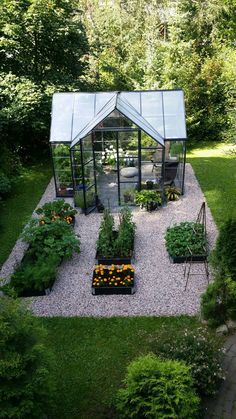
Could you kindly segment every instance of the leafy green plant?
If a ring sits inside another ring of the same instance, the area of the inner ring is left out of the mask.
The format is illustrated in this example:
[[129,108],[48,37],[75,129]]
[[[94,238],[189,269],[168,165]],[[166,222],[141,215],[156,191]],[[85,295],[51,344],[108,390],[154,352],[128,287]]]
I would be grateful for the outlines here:
[[201,309],[203,317],[208,321],[209,325],[215,327],[225,322],[230,319],[236,320],[236,281],[229,278],[225,278],[217,277],[215,281],[209,284],[206,291],[202,296],[201,301]]
[[152,419],[182,418],[191,419],[198,417],[199,399],[195,392],[189,366],[188,368],[182,361],[162,360],[151,354],[141,357],[131,363],[128,367],[126,376],[124,381],[125,387],[119,390],[116,405],[121,418],[128,419],[128,418],[137,419],[143,418]]
[[182,334],[176,336],[173,341],[173,337],[167,336],[165,340],[155,340],[153,347],[153,351],[159,356],[165,359],[172,359],[185,362],[190,368],[195,388],[200,396],[205,396],[207,397],[215,395],[218,390],[220,383],[224,377],[224,373],[222,367],[222,360],[223,352],[220,348],[219,341],[209,335],[205,329],[201,328],[193,332],[186,329]]
[[162,201],[160,192],[159,192],[155,190],[142,190],[137,192],[136,191],[135,199],[136,205],[139,205],[146,208],[148,207],[148,204],[153,203],[159,205],[161,205]]
[[114,226],[114,219],[110,211],[111,210],[105,209],[103,215],[103,219],[99,230],[99,234],[97,242],[97,250],[98,254],[103,256],[110,257],[114,256],[114,249],[113,242],[114,236],[113,232]]
[[168,201],[174,201],[178,200],[181,194],[181,191],[177,188],[173,186],[169,186],[165,188],[164,192],[166,197]]
[[217,240],[215,248],[211,255],[211,260],[212,264],[216,271],[220,276],[228,276],[232,278],[232,279],[236,281],[236,219],[230,218],[221,226]]
[[41,207],[36,210],[36,214],[40,215],[40,222],[41,224],[45,223],[49,223],[58,219],[66,221],[69,224],[71,224],[77,212],[70,204],[66,203],[64,199],[60,199],[49,202],[46,203]]
[[113,244],[114,249],[114,253],[118,256],[124,257],[130,255],[134,245],[135,228],[136,228],[135,224],[132,220],[132,214],[129,208],[128,207],[124,207],[121,211],[120,218],[120,222],[119,226],[118,235],[116,239]]
[[125,203],[134,203],[135,191],[133,188],[126,188],[123,193],[123,198]]
[[166,233],[165,237],[166,243],[166,247],[168,252],[171,257],[176,257],[180,256],[184,257],[192,255],[201,255],[206,254],[207,244],[203,226],[201,223],[191,222],[182,222],[179,224],[177,224],[172,227],[168,227]]
[[[60,258],[56,255],[50,255],[47,257],[44,256],[39,258],[35,261],[30,258],[27,263],[22,263],[12,276],[11,278],[10,289],[13,288],[17,295],[18,296],[22,296],[28,290],[43,291],[48,288],[52,286],[56,278],[57,270],[60,263]],[[4,287],[8,289],[8,286]]]
[[51,377],[52,358],[42,341],[44,337],[43,329],[32,315],[27,306],[7,297],[1,297],[0,312],[0,378],[1,386],[0,409],[0,416],[3,418],[40,418],[47,414],[51,405],[51,400],[54,389]]
[[30,244],[29,254],[34,258],[38,258],[49,255],[56,255],[61,258],[69,258],[73,256],[73,252],[80,252],[80,243],[79,238],[75,236],[73,229],[64,221],[59,220],[61,219],[56,220],[52,223],[47,224],[39,225],[37,220],[33,219],[29,224],[24,230],[22,234],[22,239]]

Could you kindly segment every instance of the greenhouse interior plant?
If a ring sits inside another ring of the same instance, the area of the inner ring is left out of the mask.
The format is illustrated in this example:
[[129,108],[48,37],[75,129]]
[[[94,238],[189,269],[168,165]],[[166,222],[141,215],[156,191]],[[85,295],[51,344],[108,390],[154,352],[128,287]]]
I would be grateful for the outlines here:
[[92,295],[102,295],[121,294],[130,295],[134,293],[134,269],[131,264],[113,265],[104,265],[100,264],[95,266],[93,273],[92,286]]
[[168,227],[166,233],[165,238],[166,244],[166,248],[171,258],[174,263],[180,263],[184,262],[188,260],[197,261],[202,261],[206,260],[207,256],[207,241],[206,234],[203,223],[185,221],[178,224],[176,224],[171,227]]
[[133,256],[134,247],[135,229],[136,228],[135,224],[132,220],[132,215],[130,210],[127,206],[121,209],[119,216],[119,225],[118,230],[115,230],[114,225],[114,219],[111,213],[108,209],[105,208],[102,222],[99,230],[99,234],[97,242],[97,249],[96,258],[98,263],[107,264],[119,264],[126,263],[130,264]]
[[147,190],[142,190],[138,192],[136,192],[135,199],[136,205],[138,205],[142,208],[144,208],[148,211],[150,212],[156,210],[162,203],[161,193],[159,191],[146,189]]

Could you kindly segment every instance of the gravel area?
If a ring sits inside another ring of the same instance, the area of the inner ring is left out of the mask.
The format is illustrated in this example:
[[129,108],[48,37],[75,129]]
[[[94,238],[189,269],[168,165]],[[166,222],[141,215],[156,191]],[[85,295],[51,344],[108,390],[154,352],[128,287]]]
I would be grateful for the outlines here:
[[[205,199],[194,174],[191,165],[186,165],[185,195],[178,201],[168,203],[168,206],[150,213],[136,208],[133,211],[134,220],[137,226],[135,242],[135,269],[136,293],[132,295],[92,296],[91,291],[91,281],[94,263],[95,247],[102,214],[92,213],[87,216],[79,213],[76,217],[75,232],[80,235],[81,243],[81,253],[74,256],[72,260],[64,262],[60,267],[57,280],[54,285],[51,293],[47,296],[31,298],[32,308],[35,314],[41,316],[87,316],[100,317],[123,316],[160,316],[179,315],[183,314],[194,315],[199,312],[200,302],[200,297],[207,285],[207,281],[204,268],[204,264],[196,263],[192,266],[191,272],[199,275],[191,275],[188,286],[185,292],[184,264],[172,264],[165,249],[164,235],[167,227],[175,223],[188,220],[196,220],[202,203]],[[22,242],[18,241],[15,246],[9,258],[3,267],[0,276],[5,277],[11,273],[16,260],[22,258]],[[207,231],[210,248],[214,244],[217,234],[217,230],[208,206],[206,210],[207,218]],[[54,184],[52,180],[39,204],[54,198]]]

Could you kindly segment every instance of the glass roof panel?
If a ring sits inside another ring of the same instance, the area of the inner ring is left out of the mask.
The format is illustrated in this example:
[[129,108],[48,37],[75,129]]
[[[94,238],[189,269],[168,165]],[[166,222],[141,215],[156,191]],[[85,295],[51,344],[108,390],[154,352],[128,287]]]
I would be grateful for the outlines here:
[[56,93],[53,95],[52,110],[52,114],[50,136],[50,142],[71,142],[72,113],[73,108],[73,104],[74,94],[72,93]]
[[141,112],[144,117],[148,117],[161,116],[163,115],[162,96],[162,92],[158,92],[154,91],[155,92],[141,92]]
[[117,109],[127,117],[133,121],[137,125],[149,135],[162,145],[164,145],[164,140],[162,136],[141,116],[126,100],[125,98],[121,99],[118,95],[117,100]]
[[114,92],[106,92],[102,93],[96,93],[95,108],[95,113],[94,115],[99,113],[100,111],[106,104],[114,95]]
[[121,92],[120,95],[121,99],[126,99],[141,115],[140,97],[140,92]]
[[186,131],[184,123],[183,125],[183,120],[182,115],[173,115],[171,116],[165,116],[165,138],[170,139],[182,139],[186,138]]
[[181,91],[167,91],[163,92],[164,112],[165,115],[175,115],[180,113],[184,113],[184,107],[183,92]]
[[72,140],[89,122],[94,116],[94,112],[95,94],[86,94],[82,93],[80,94],[75,94],[74,102],[73,115],[72,136]]
[[96,126],[107,116],[115,109],[116,98],[116,94],[115,93],[112,97],[97,115],[75,136],[72,142],[71,147],[72,147],[76,144],[83,138],[91,132],[94,128]]
[[149,123],[152,127],[154,127],[157,132],[164,138],[163,118],[163,117],[164,116],[161,116],[157,117],[145,117],[145,118]]
[[184,102],[183,91],[179,90],[180,91],[164,91],[163,94],[164,113],[165,127],[165,138],[172,139],[183,138],[187,138],[186,129],[185,115]]

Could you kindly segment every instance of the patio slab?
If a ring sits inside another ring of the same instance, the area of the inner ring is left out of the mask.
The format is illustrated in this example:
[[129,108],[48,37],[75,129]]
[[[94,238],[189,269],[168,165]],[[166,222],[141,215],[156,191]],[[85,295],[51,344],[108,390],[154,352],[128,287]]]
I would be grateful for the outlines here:
[[[185,292],[184,264],[172,264],[165,249],[164,235],[168,226],[187,220],[195,222],[202,203],[205,199],[191,167],[188,163],[186,167],[185,194],[179,201],[171,202],[165,208],[149,213],[136,208],[132,209],[134,220],[137,226],[135,242],[135,276],[137,289],[134,295],[93,296],[91,292],[91,281],[94,263],[96,242],[102,214],[92,213],[88,216],[77,214],[75,229],[76,233],[80,235],[81,243],[81,251],[80,255],[74,255],[73,259],[65,262],[60,266],[57,280],[54,285],[51,294],[47,296],[31,298],[33,312],[39,316],[89,316],[100,317],[123,316],[168,316],[185,314],[192,315],[199,313],[200,303],[200,297],[206,288],[207,282],[203,264],[195,263],[192,268],[191,273],[199,273],[190,277],[188,286]],[[217,229],[209,209],[206,204],[207,230],[209,243],[212,248],[217,236]],[[40,203],[54,198],[54,186],[51,181]],[[4,273],[9,272],[8,260],[2,269]],[[118,216],[114,212],[116,220]]]

